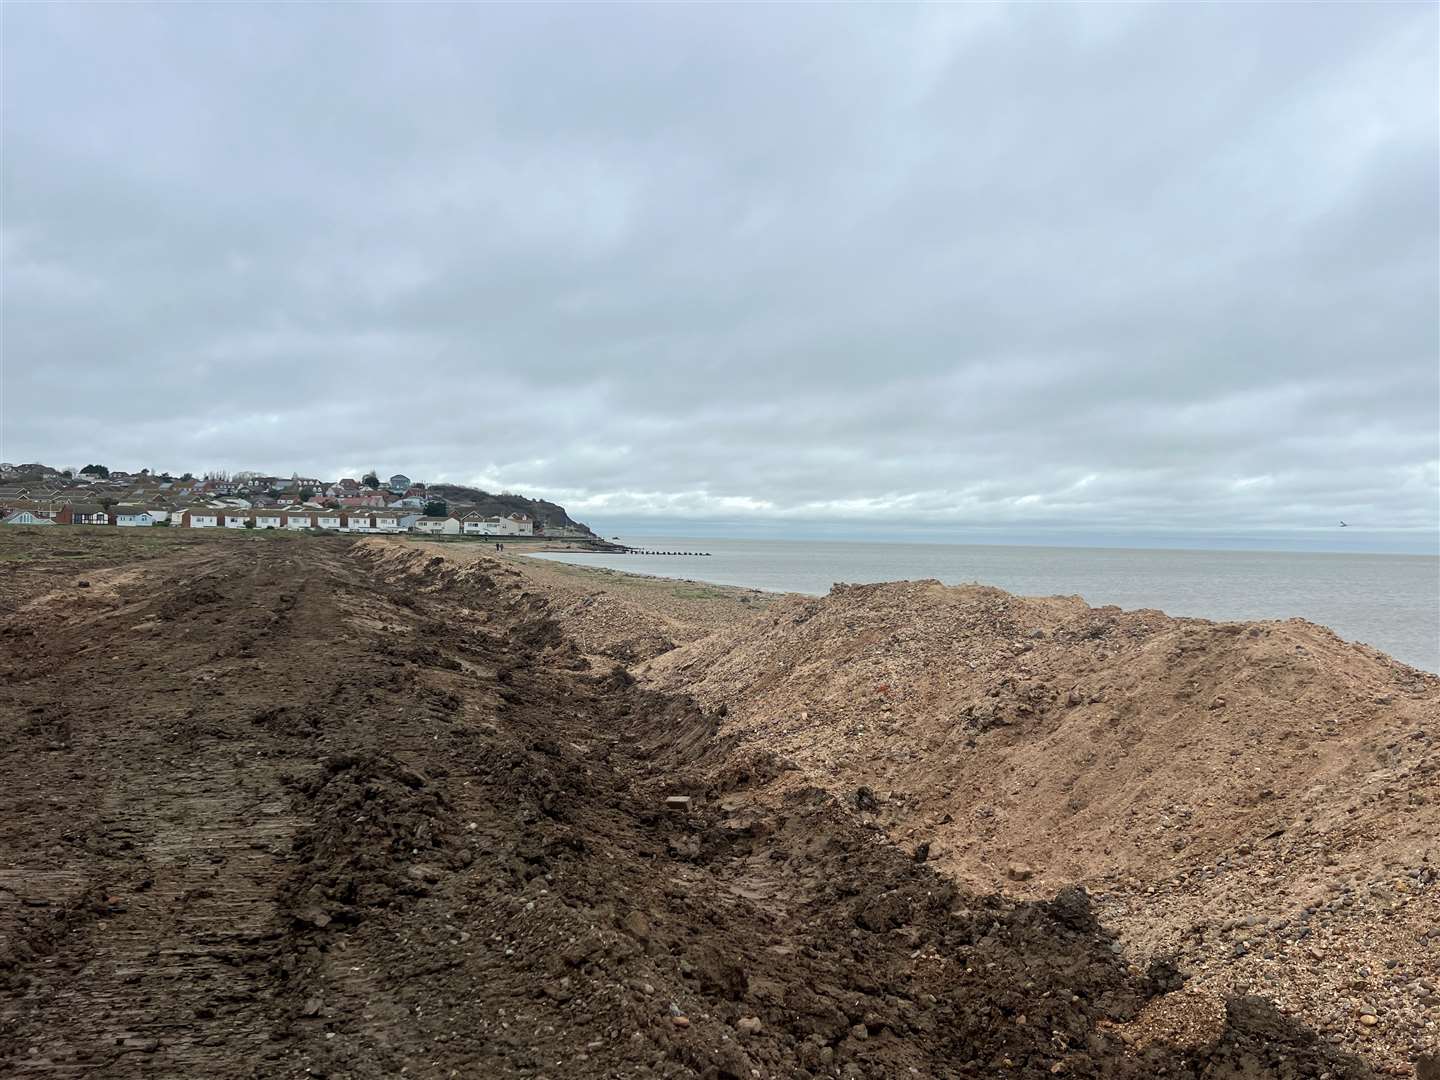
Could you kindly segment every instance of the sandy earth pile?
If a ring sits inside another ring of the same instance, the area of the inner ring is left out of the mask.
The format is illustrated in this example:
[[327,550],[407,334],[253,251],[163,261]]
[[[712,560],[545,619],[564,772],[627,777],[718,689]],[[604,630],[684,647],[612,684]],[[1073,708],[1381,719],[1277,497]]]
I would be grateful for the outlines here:
[[969,887],[1040,897],[1077,881],[1099,891],[1101,916],[1120,931],[1126,954],[1140,962],[1174,953],[1200,988],[1262,991],[1303,1016],[1329,1038],[1398,1068],[1437,1044],[1440,1001],[1440,681],[1303,621],[1225,624],[1087,606],[1077,598],[1020,599],[995,589],[922,581],[836,588],[826,598],[789,597],[757,618],[664,654],[641,669],[649,686],[692,694],[704,708],[725,711],[724,732],[799,766],[776,786],[813,783],[857,797],[857,810]]

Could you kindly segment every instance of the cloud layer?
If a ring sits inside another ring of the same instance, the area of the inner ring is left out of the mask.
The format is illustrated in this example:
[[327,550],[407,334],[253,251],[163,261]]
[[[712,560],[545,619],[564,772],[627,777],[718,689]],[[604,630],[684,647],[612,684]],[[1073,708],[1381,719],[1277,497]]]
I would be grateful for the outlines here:
[[369,467],[554,496],[582,516],[754,517],[1144,527],[1312,528],[1344,518],[1374,529],[1436,529],[1440,419],[1436,9],[1429,5],[928,7],[11,5],[4,11],[4,456],[10,460],[353,474]]

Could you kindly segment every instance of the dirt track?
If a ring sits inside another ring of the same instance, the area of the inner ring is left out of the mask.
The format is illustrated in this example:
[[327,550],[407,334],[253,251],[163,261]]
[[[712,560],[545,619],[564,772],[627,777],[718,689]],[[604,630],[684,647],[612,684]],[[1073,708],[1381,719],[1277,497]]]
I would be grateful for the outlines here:
[[[744,797],[782,766],[764,754],[738,754],[693,704],[641,690],[622,672],[593,671],[511,569],[483,560],[461,570],[421,554],[385,562],[344,540],[306,537],[178,543],[139,563],[95,540],[82,566],[46,552],[64,540],[27,533],[0,543],[25,549],[24,571],[5,565],[0,634],[0,1074],[10,1076],[285,1077],[838,1076],[1351,1077],[1369,1075],[1255,999],[1233,1001],[1226,1016],[1191,1010],[1168,969],[1127,970],[1078,889],[1033,904],[966,894],[836,804],[836,793],[796,789],[777,812]],[[666,812],[665,795],[696,795],[694,813]]]

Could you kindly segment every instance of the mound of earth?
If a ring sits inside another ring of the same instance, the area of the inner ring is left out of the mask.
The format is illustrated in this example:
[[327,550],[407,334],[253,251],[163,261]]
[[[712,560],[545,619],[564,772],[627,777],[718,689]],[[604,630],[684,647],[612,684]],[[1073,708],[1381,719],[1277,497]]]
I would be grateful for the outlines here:
[[638,673],[654,689],[691,694],[706,709],[725,712],[724,733],[796,765],[774,787],[817,784],[837,792],[861,793],[856,809],[970,888],[1040,896],[1077,882],[1091,887],[1134,958],[1178,954],[1203,988],[1263,990],[1323,1029],[1328,1037],[1399,1065],[1436,1046],[1440,962],[1440,680],[1304,621],[1227,624],[1085,605],[1079,598],[1021,598],[990,588],[922,581],[836,587],[826,598],[788,597],[748,624],[722,630],[651,660]]
[[643,688],[622,670],[595,670],[521,581],[493,562],[457,566],[419,551],[388,559],[343,538],[225,540],[151,561],[104,612],[47,601],[43,622],[17,613],[0,623],[11,661],[0,690],[0,1071],[4,1076],[415,1077],[1030,1077],[1357,1078],[1374,1073],[1253,995],[1219,1004],[1189,994],[1171,965],[1129,965],[1081,888],[1029,900],[968,892],[814,786],[747,801],[749,753],[688,699]]

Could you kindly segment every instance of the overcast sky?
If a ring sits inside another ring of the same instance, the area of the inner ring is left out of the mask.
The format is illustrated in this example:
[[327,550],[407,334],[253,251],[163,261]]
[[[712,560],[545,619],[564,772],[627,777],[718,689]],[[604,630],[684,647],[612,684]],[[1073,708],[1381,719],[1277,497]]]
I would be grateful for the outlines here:
[[4,5],[3,459],[199,471],[214,466],[334,476],[377,469],[556,498],[587,521],[645,516],[1103,528],[1330,529],[1340,517],[1369,529],[1435,530],[1440,519],[1440,362],[1437,358],[1437,8],[1434,4],[933,6],[25,5]]

